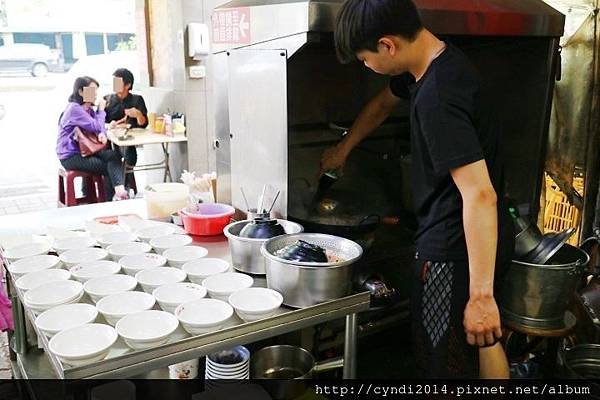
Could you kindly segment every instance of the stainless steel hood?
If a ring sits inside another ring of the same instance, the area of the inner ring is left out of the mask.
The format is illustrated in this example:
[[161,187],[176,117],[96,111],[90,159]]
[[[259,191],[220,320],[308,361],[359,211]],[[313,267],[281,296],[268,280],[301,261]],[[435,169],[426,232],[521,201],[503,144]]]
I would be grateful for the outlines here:
[[[563,33],[565,16],[540,0],[415,0],[425,26],[434,33],[441,35],[506,36],[560,37]],[[216,12],[237,9],[250,8],[250,19],[249,23],[251,43],[243,46],[230,44],[215,44],[214,48],[216,52],[232,48],[243,47],[293,35],[310,32],[325,33],[334,31],[335,18],[344,0],[234,0],[215,9]]]

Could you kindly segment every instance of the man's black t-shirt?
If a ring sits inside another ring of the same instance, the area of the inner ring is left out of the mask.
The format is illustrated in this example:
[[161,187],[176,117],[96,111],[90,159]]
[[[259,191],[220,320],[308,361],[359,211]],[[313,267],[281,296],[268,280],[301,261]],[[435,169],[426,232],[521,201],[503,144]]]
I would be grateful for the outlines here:
[[493,118],[492,96],[487,96],[477,72],[463,53],[449,44],[446,49],[432,62],[424,76],[417,82],[408,74],[392,77],[389,88],[397,97],[411,99],[410,111],[413,201],[418,222],[416,241],[419,259],[433,261],[468,260],[463,223],[461,195],[450,174],[450,170],[485,159],[492,183],[498,196],[498,263],[508,262],[512,254],[513,238],[512,223],[503,201],[504,195],[503,168],[499,155],[500,126]]
[[[134,108],[138,110],[147,118],[147,109],[144,100],[142,96],[129,93],[122,101],[115,93],[106,97],[107,104],[105,109],[106,113],[106,117],[105,120],[107,123],[113,121],[118,121],[125,117],[125,109]],[[128,117],[126,123],[131,125],[132,128],[145,128],[148,124],[148,120],[144,125],[139,125],[136,118]]]

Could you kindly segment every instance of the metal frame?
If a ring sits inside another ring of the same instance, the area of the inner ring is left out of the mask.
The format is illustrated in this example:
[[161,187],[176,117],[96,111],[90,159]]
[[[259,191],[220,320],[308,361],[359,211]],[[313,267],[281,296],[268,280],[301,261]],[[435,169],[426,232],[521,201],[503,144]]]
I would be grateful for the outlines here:
[[170,156],[168,149],[169,143],[160,143],[163,153],[163,159],[159,162],[140,165],[131,166],[125,162],[124,174],[130,173],[161,169],[165,169],[164,170],[163,182],[167,182],[167,177],[169,180],[169,182],[173,182],[173,180],[169,164]]

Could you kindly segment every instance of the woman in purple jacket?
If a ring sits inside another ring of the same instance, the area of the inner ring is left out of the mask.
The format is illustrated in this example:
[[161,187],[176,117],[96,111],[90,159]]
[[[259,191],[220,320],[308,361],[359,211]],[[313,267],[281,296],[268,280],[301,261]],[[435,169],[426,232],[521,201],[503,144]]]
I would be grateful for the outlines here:
[[106,114],[104,110],[106,103],[103,98],[99,100],[97,111],[94,111],[93,107],[96,100],[95,92],[99,85],[95,79],[85,76],[76,79],[74,85],[72,94],[69,98],[69,102],[59,121],[59,132],[56,150],[59,159],[63,167],[68,170],[77,170],[99,175],[104,175],[111,183],[105,187],[114,191],[113,201],[118,200],[124,200],[128,198],[128,194],[124,186],[124,169],[120,154],[114,150],[106,149],[87,157],[82,156],[74,132],[76,127],[88,132],[96,133],[102,142],[106,144],[107,138],[104,124]]

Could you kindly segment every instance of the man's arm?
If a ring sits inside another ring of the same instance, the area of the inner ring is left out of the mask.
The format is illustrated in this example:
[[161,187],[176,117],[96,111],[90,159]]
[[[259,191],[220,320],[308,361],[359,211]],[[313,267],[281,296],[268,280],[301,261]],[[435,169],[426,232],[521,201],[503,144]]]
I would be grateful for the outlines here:
[[497,197],[491,182],[485,160],[481,160],[452,170],[451,175],[461,194],[463,205],[463,222],[468,252],[470,284],[470,297],[464,313],[464,324],[469,344],[480,346],[494,344],[494,336],[498,338],[502,336],[499,313],[494,297],[494,277],[496,256],[498,223],[497,218]]
[[323,154],[321,161],[321,173],[331,170],[336,170],[343,167],[348,156],[355,147],[372,132],[385,121],[392,111],[400,102],[400,98],[396,97],[391,91],[389,87],[386,87],[365,106],[358,116],[346,137],[336,146],[326,150]]

